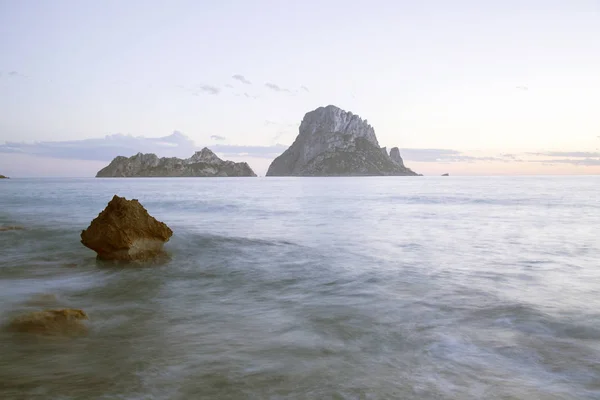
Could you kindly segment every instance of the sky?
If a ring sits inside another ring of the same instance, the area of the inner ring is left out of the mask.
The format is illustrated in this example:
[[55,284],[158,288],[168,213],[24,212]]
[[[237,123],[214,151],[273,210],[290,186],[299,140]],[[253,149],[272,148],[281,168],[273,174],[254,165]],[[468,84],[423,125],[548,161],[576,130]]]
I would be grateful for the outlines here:
[[92,176],[116,155],[130,156],[139,151],[188,157],[205,145],[232,161],[248,161],[259,175],[264,174],[271,160],[294,141],[304,113],[331,104],[361,116],[373,126],[381,146],[398,146],[407,166],[424,175],[452,174],[467,175],[600,174],[600,0],[419,1],[389,0],[353,1],[181,1],[0,0],[0,174],[16,176]]

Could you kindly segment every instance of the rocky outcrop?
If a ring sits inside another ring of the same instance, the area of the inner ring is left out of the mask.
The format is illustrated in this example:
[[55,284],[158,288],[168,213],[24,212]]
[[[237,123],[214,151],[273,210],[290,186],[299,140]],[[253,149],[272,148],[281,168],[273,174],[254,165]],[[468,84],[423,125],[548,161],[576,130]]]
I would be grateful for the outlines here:
[[449,176],[449,174],[448,173],[444,173],[444,174],[441,175],[443,176]]
[[32,312],[18,317],[12,320],[8,326],[8,330],[13,332],[49,335],[77,335],[87,333],[87,327],[82,321],[88,319],[87,313],[79,309],[59,309],[57,310],[48,310]]
[[374,129],[357,115],[334,106],[330,105],[310,112],[305,115],[299,129],[299,134],[292,145],[282,154],[273,161],[268,169],[267,176],[359,176],[382,175],[409,175],[413,176],[417,174],[404,166],[397,147],[391,150],[397,150],[397,156],[394,160],[388,153],[386,149],[379,146]]
[[392,161],[401,166],[404,167],[404,163],[403,160],[400,155],[399,148],[397,147],[393,147],[390,151],[390,157]]
[[9,177],[5,176],[0,174],[0,179],[9,179]]
[[143,261],[151,259],[162,253],[164,243],[168,241],[173,233],[168,226],[152,217],[136,199],[129,200],[115,195],[104,210],[93,220],[88,228],[81,233],[81,243],[96,252],[98,259],[122,261]]
[[118,156],[106,167],[97,172],[96,177],[256,177],[255,173],[246,162],[235,162],[222,160],[207,147],[187,159],[159,157],[152,153],[146,154],[139,153],[131,157]]

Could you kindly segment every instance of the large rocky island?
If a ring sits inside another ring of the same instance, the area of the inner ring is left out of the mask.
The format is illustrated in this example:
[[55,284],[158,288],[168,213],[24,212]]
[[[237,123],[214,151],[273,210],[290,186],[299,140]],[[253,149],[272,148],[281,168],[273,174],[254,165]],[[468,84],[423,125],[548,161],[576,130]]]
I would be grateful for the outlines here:
[[154,154],[145,154],[139,153],[131,157],[118,156],[106,167],[102,169],[97,173],[96,177],[256,177],[255,173],[246,162],[235,162],[222,160],[208,148],[203,148],[188,159],[172,158],[159,158]]
[[405,167],[397,147],[392,148],[389,155],[386,148],[380,147],[373,128],[358,116],[332,105],[325,107],[320,107],[306,114],[303,119],[299,128],[299,134],[291,146],[273,161],[268,170],[266,176],[417,176],[415,172]]

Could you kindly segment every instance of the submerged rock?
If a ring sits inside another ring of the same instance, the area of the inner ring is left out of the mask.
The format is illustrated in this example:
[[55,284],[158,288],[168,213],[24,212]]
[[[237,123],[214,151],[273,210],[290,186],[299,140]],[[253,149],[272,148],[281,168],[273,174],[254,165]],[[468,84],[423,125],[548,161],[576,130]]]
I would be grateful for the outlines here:
[[23,230],[26,228],[19,226],[0,226],[0,232],[9,231]]
[[97,252],[97,258],[104,260],[131,261],[141,261],[148,260],[162,253],[163,249],[163,244],[169,240],[173,233],[168,226],[152,217],[136,199],[129,200],[115,195],[104,210],[93,220],[88,228],[81,233],[81,243],[87,247]]
[[32,312],[18,317],[11,321],[7,329],[14,332],[52,335],[74,335],[87,333],[87,326],[81,321],[88,319],[87,313],[79,309],[58,309],[56,310],[48,310]]
[[392,158],[385,147],[380,147],[373,127],[364,120],[351,112],[347,112],[333,105],[325,107],[320,107],[310,112],[305,115],[299,128],[299,133],[294,142],[287,150],[273,161],[268,169],[267,176],[352,176],[389,175],[398,176],[407,175],[416,176],[415,172],[404,166],[397,148],[392,149]]

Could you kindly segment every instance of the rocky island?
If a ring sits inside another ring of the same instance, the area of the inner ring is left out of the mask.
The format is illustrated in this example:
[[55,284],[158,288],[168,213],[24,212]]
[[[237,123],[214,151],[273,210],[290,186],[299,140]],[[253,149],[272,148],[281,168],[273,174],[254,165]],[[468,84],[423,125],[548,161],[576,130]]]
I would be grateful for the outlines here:
[[255,173],[246,162],[224,161],[209,149],[205,147],[186,160],[174,157],[166,157],[160,158],[153,153],[145,154],[139,153],[131,157],[118,156],[106,167],[97,172],[96,177],[256,177]]
[[333,105],[325,107],[320,107],[306,114],[303,119],[299,128],[299,133],[292,145],[272,162],[267,172],[266,176],[415,176],[419,174],[404,166],[398,147],[392,148],[389,155],[385,147],[380,147],[373,128],[367,122],[351,112],[347,112]]
[[0,179],[9,179],[9,177],[5,176],[0,174]]

